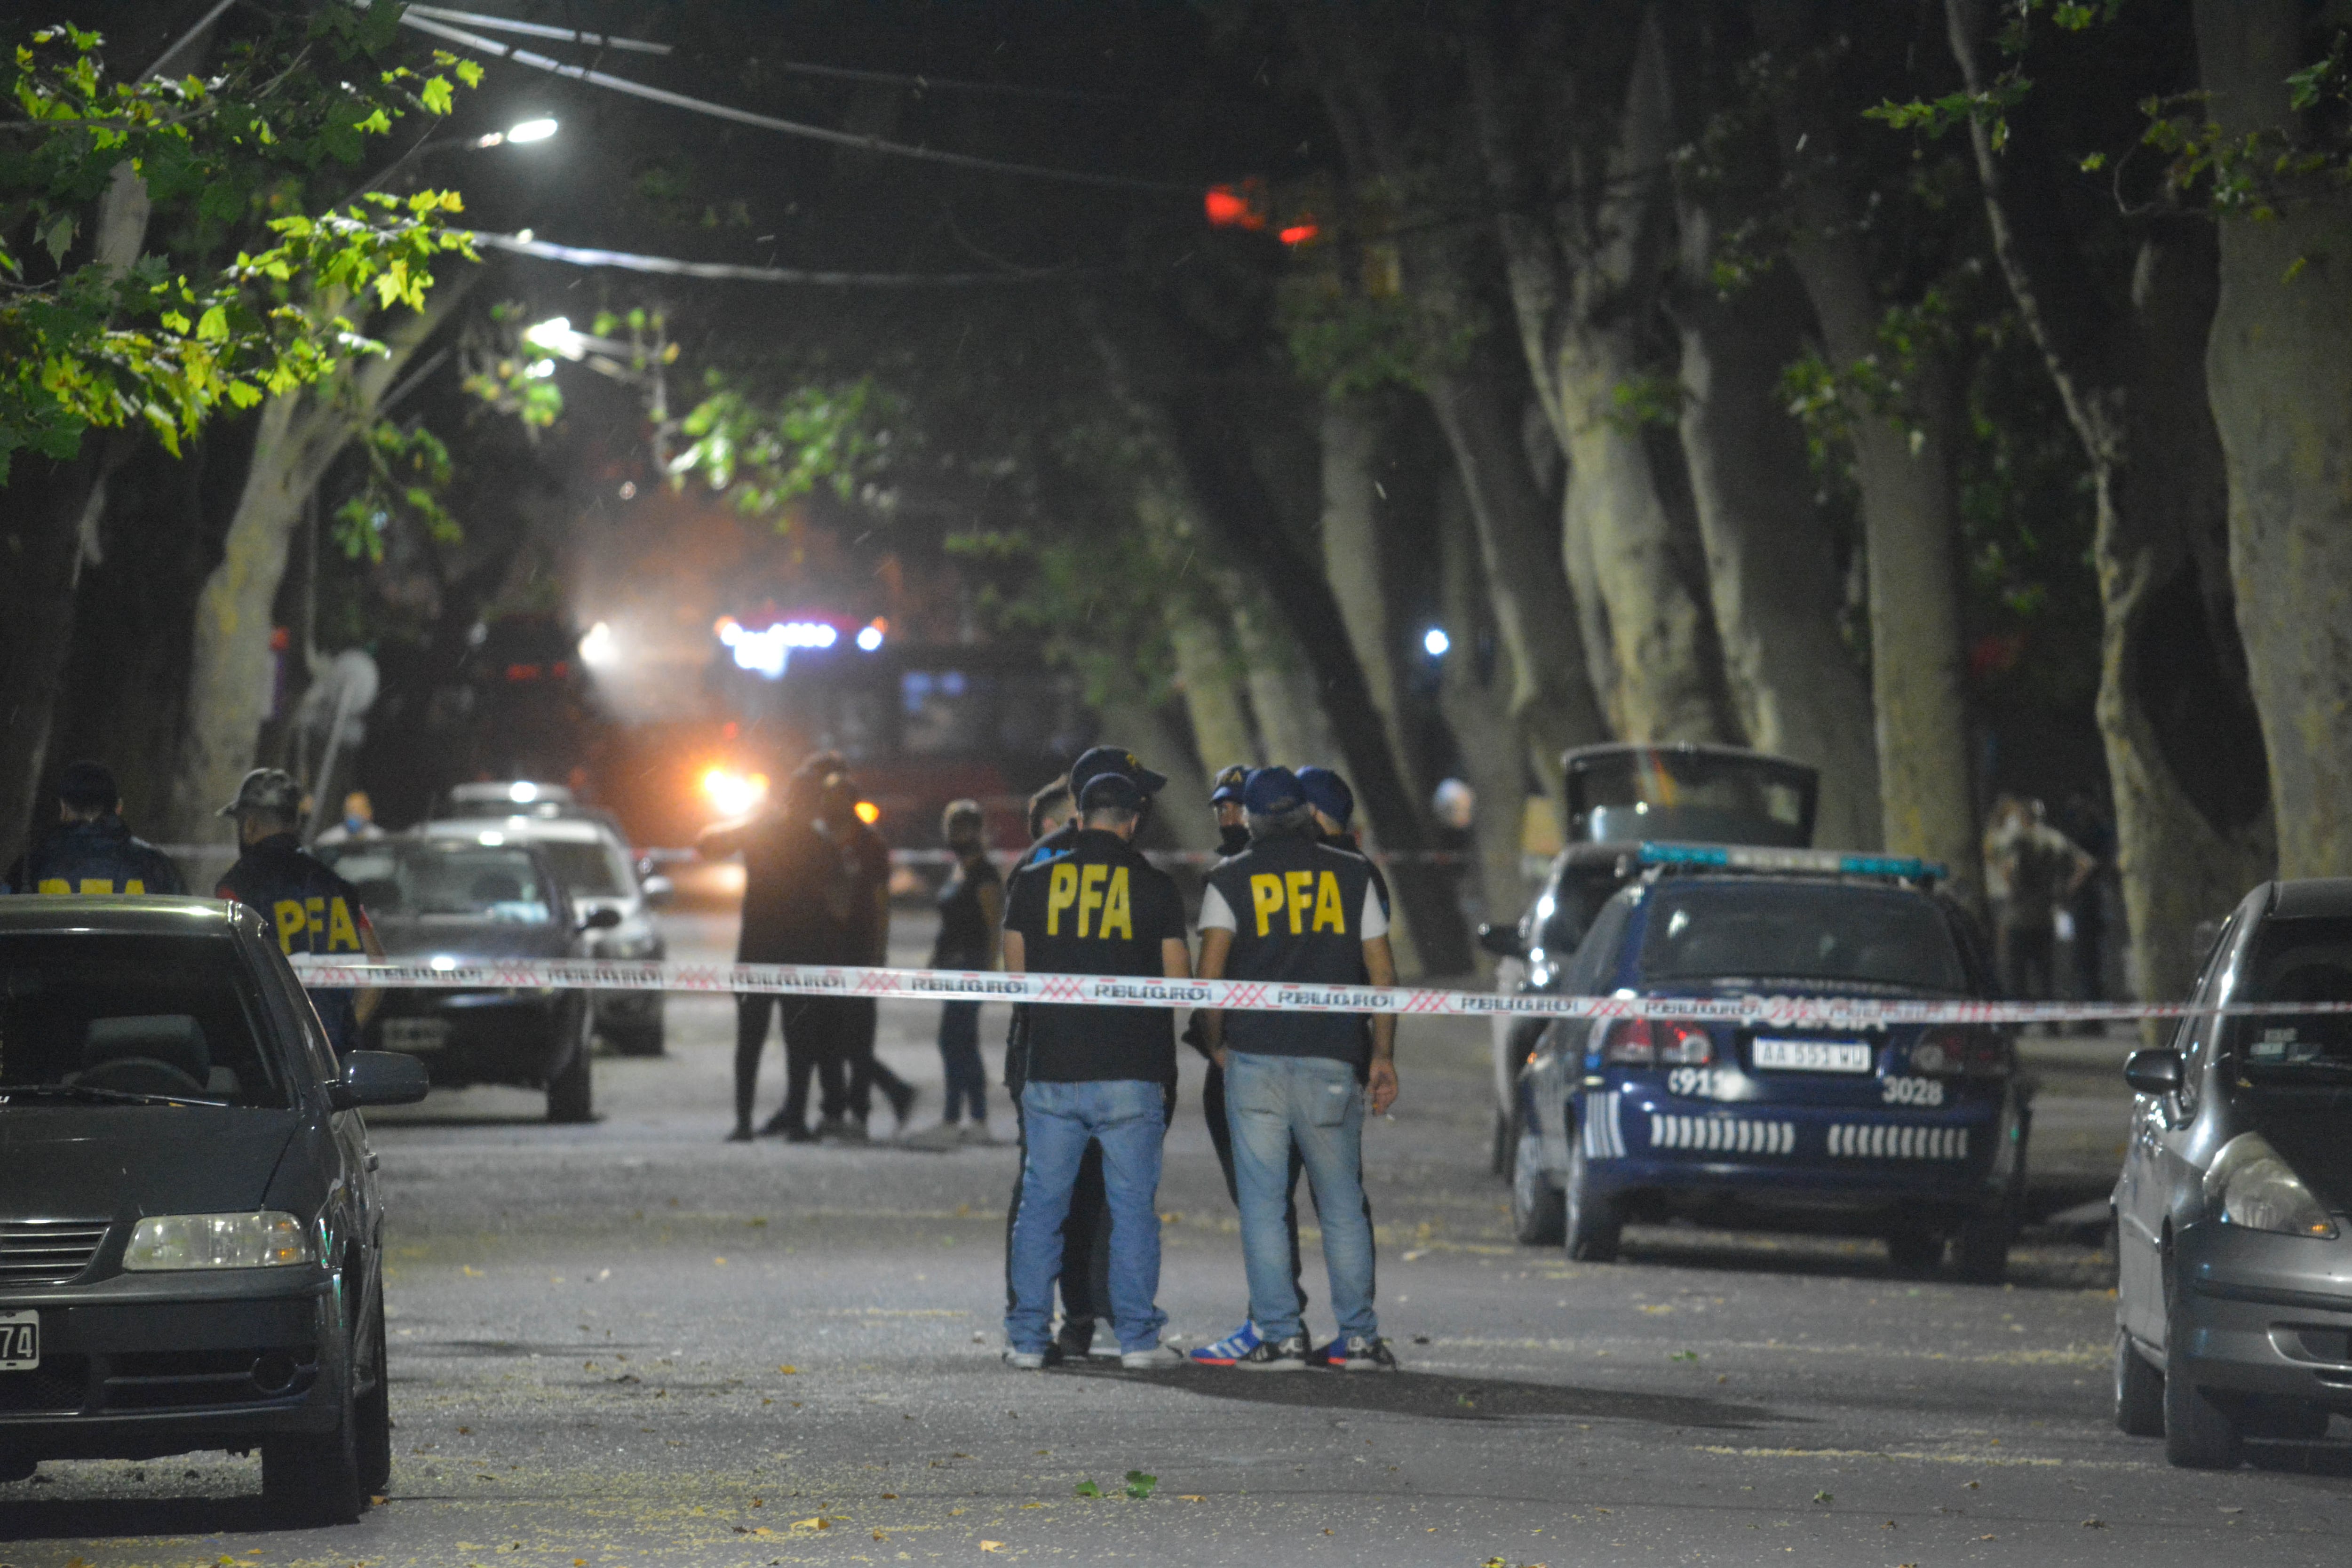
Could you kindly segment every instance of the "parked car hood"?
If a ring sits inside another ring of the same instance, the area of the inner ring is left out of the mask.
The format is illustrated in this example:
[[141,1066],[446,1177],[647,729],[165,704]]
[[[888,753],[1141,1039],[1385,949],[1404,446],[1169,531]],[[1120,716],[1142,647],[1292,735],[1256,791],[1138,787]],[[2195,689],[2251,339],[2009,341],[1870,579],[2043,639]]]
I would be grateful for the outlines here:
[[239,1212],[257,1209],[303,1115],[299,1110],[210,1107],[30,1105],[0,1108],[0,1218],[121,1218],[154,1214]]
[[395,956],[446,955],[457,959],[514,957],[562,957],[572,953],[572,935],[560,921],[530,923],[439,917],[393,917],[377,921],[377,931],[388,954]]

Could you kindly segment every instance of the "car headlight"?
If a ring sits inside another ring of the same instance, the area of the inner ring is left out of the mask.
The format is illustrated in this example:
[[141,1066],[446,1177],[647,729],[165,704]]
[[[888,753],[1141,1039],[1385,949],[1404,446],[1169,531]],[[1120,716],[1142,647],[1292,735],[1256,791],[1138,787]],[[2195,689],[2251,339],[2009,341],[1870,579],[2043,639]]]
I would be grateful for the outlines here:
[[303,1225],[292,1215],[274,1210],[251,1213],[152,1216],[139,1220],[124,1256],[126,1270],[153,1271],[282,1267],[307,1264],[316,1259],[312,1242]]
[[2203,1179],[2207,1200],[2224,1223],[2253,1230],[2319,1239],[2334,1239],[2339,1231],[2326,1210],[2273,1148],[2257,1133],[2248,1132],[2234,1138],[2221,1149]]

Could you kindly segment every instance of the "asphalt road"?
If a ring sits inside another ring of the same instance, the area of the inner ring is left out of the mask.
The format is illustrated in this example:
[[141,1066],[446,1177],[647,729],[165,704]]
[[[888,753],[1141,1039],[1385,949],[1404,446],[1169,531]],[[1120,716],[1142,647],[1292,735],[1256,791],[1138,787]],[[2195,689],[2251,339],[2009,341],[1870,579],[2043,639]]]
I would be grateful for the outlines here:
[[[1013,1151],[724,1145],[732,1010],[724,999],[673,998],[668,1058],[597,1063],[595,1126],[548,1128],[537,1096],[499,1089],[443,1095],[373,1123],[394,1218],[389,1286],[397,1463],[388,1499],[353,1528],[280,1531],[259,1512],[257,1463],[213,1455],[149,1464],[59,1463],[0,1491],[0,1564],[530,1564],[557,1568],[1012,1561],[1191,1564],[1981,1563],[2342,1563],[2352,1559],[2352,1444],[2255,1445],[2258,1466],[2223,1476],[2179,1472],[2108,1425],[2109,1266],[2092,1227],[2044,1225],[2031,1233],[2003,1289],[1897,1277],[1874,1242],[1746,1237],[1678,1227],[1630,1231],[1625,1262],[1591,1267],[1511,1244],[1502,1189],[1487,1175],[1483,1025],[1409,1020],[1401,1048],[1404,1098],[1366,1142],[1381,1251],[1381,1321],[1406,1363],[1402,1375],[1121,1374],[1115,1364],[1020,1374],[999,1363],[1003,1216]],[[1230,1329],[1244,1307],[1238,1245],[1188,1066],[1161,1196],[1167,1249],[1161,1300],[1191,1343]],[[2119,1040],[2040,1043],[2039,1215],[2103,1194],[2123,1123]],[[884,1005],[885,1056],[926,1089],[919,1127],[939,1104],[929,1006]],[[670,916],[677,956],[718,956],[732,939],[725,916]],[[928,931],[905,921],[897,959],[919,961]],[[1147,1498],[1124,1496],[1129,1472],[1154,1478]],[[778,1090],[772,1050],[761,1113]]]

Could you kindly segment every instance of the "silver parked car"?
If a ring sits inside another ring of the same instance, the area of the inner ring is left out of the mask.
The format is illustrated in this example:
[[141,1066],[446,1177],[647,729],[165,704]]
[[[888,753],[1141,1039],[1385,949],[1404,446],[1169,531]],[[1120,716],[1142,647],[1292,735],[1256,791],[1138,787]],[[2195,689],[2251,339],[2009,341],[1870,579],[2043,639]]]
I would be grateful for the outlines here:
[[[2118,1329],[2115,1350],[2116,1422],[2126,1434],[2163,1437],[2174,1464],[2211,1468],[2239,1463],[2245,1436],[2311,1441],[2326,1435],[2332,1413],[2352,1415],[2352,1013],[2284,1012],[2183,1019],[2169,1048],[2136,1052],[2124,1070],[2137,1095],[2125,1163],[2113,1199],[2119,1257]],[[2267,883],[2247,896],[2222,928],[2199,981],[2195,1002],[2211,1006],[2352,1001],[2352,879]]]

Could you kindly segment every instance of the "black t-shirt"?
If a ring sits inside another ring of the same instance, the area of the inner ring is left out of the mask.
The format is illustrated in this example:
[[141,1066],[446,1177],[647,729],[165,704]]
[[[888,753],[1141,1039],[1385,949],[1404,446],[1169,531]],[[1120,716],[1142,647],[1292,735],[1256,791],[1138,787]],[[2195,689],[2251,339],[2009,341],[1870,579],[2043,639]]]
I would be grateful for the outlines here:
[[[1082,830],[1059,842],[1043,840],[1019,870],[1009,891],[1005,929],[1024,937],[1024,966],[1030,973],[1160,977],[1165,973],[1161,943],[1187,936],[1181,901],[1172,879],[1150,865],[1122,838],[1104,830]],[[1027,1081],[1173,1080],[1175,1067],[1171,1011],[1155,1008],[1030,1004]]]
[[[1200,924],[1234,933],[1224,978],[1314,985],[1362,985],[1369,982],[1361,944],[1388,932],[1388,909],[1374,884],[1374,868],[1363,857],[1304,835],[1286,834],[1255,840],[1247,851],[1219,863],[1208,876]],[[1224,1015],[1224,1037],[1230,1049],[1249,1054],[1332,1058],[1363,1068],[1370,1052],[1365,1014],[1238,1011]]]
[[875,888],[887,885],[887,846],[860,823],[853,834],[831,838],[806,819],[779,815],[704,837],[701,852],[712,858],[740,851],[746,873],[737,963],[864,964],[874,961]]
[[4,890],[18,893],[59,894],[181,894],[185,887],[174,862],[152,845],[131,835],[121,816],[110,814],[94,820],[65,823],[54,828],[8,871]]
[[932,967],[949,969],[978,969],[988,963],[992,935],[982,897],[984,889],[1000,886],[1003,880],[992,862],[984,854],[959,858],[957,868],[939,894],[940,928],[932,957]]

